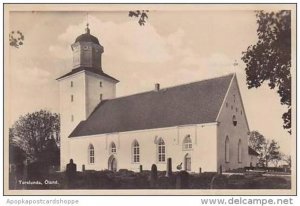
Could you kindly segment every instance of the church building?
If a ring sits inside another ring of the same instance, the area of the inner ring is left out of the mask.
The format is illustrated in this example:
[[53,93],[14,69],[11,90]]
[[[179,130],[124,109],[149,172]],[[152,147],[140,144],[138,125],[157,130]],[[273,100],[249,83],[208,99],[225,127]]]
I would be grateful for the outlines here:
[[61,170],[65,170],[66,164],[72,159],[77,165],[77,170],[113,170],[126,169],[138,172],[141,164],[144,170],[150,170],[153,163],[162,171],[166,170],[168,157],[172,159],[173,171],[177,165],[181,165],[182,169],[190,172],[209,171],[216,172],[220,166],[225,170],[250,166],[250,157],[248,153],[248,140],[249,128],[236,76],[233,74],[161,89],[159,83],[150,91],[122,97],[116,97],[116,86],[119,81],[115,78],[105,73],[102,67],[101,58],[104,49],[95,36],[91,35],[88,26],[85,33],[77,37],[71,47],[73,52],[73,67],[70,72],[58,78],[60,93],[61,142]]

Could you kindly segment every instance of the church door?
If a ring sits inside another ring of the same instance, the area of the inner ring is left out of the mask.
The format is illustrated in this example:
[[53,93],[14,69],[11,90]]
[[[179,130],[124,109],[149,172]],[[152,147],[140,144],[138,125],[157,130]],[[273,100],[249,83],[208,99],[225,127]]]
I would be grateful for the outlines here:
[[186,171],[191,171],[191,156],[188,154],[186,154],[184,160],[184,167]]
[[117,171],[117,162],[116,158],[112,155],[112,157],[111,155],[108,161],[108,169],[115,172]]

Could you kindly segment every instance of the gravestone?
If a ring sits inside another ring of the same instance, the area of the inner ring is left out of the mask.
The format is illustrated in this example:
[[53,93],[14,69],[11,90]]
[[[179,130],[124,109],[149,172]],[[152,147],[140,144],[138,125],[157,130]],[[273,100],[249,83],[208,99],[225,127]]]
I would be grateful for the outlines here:
[[67,187],[69,187],[69,188],[74,186],[74,180],[75,182],[77,168],[75,167],[77,167],[76,164],[73,163],[73,159],[70,159],[70,161],[66,166],[66,173]]
[[151,189],[152,188],[155,188],[157,185],[157,181],[158,177],[157,172],[157,167],[154,163],[151,168],[150,184]]
[[141,174],[143,171],[143,166],[141,164],[139,168],[140,172]]
[[176,179],[176,189],[188,189],[189,187],[189,173],[185,171],[181,171],[177,174]]
[[168,158],[167,161],[167,167],[166,176],[169,177],[172,175],[172,158]]

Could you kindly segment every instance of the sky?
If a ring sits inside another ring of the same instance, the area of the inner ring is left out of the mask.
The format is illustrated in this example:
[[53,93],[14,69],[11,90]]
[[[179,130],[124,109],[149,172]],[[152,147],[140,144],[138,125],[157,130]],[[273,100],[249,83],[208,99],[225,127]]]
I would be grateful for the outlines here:
[[[246,83],[245,65],[241,60],[242,52],[247,50],[248,46],[256,43],[257,39],[256,31],[257,27],[255,13],[251,10],[207,10],[201,11],[193,10],[189,11],[171,10],[150,10],[148,19],[145,26],[139,26],[137,19],[128,17],[128,11],[117,10],[109,11],[90,11],[88,17],[91,34],[97,37],[104,48],[104,52],[102,56],[102,65],[104,72],[121,81],[117,86],[117,96],[123,96],[153,90],[155,83],[160,83],[161,88],[224,75],[235,72],[237,75],[246,114],[251,130],[257,130],[268,138],[274,139],[280,143],[282,153],[290,154],[292,137],[282,127],[283,123],[281,117],[286,110],[280,103],[279,97],[275,90],[270,90],[268,86],[264,85],[256,89],[248,89]],[[9,14],[9,31],[19,30],[25,35],[24,45],[19,48],[9,47],[9,66],[6,77],[7,85],[6,90],[9,94],[8,122],[11,126],[21,115],[41,109],[46,109],[59,114],[58,83],[55,79],[70,71],[72,67],[72,52],[70,46],[80,34],[84,33],[87,17],[86,12],[60,11],[14,11]],[[232,66],[236,60],[238,65]]]

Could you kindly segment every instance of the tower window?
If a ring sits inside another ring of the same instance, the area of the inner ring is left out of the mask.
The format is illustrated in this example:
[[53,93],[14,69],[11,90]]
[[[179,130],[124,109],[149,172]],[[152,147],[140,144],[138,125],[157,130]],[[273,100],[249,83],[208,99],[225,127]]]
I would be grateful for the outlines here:
[[100,81],[99,84],[100,87],[102,87],[102,81]]
[[103,98],[103,94],[100,94],[99,98],[100,100],[101,102]]
[[73,81],[71,81],[70,86],[73,87]]
[[71,115],[71,120],[73,123],[74,119],[74,115]]
[[236,101],[236,96],[234,95],[233,94],[234,102]]
[[75,101],[74,100],[74,96],[72,94],[71,96],[71,102]]

